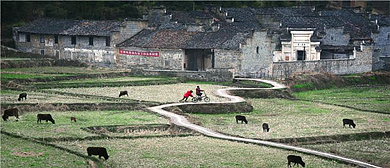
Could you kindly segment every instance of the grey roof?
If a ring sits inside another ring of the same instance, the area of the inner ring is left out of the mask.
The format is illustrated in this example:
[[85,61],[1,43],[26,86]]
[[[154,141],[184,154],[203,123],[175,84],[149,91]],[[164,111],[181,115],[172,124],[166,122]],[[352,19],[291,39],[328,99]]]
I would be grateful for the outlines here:
[[118,31],[120,26],[121,22],[117,21],[102,21],[80,20],[72,20],[54,19],[50,19],[44,18],[42,19],[38,19],[25,26],[19,28],[19,32],[23,32],[41,34],[50,34],[69,35],[102,36],[109,36],[112,31]]
[[250,8],[222,8],[222,10],[227,12],[228,16],[229,17],[233,17],[235,21],[241,22],[252,21],[256,21],[256,18],[254,10]]
[[221,24],[221,28],[215,32],[198,32],[182,30],[177,29],[177,30],[170,29],[170,30],[165,29],[161,29],[153,30],[145,29],[140,32],[131,38],[117,45],[119,47],[132,47],[155,48],[185,49],[238,49],[240,43],[245,45],[245,39],[250,35],[249,31],[244,31],[239,27],[235,27],[228,24]]
[[343,22],[338,19],[334,17],[314,17],[308,16],[310,17],[304,16],[300,16],[296,17],[284,17],[281,19],[282,25],[281,27],[286,28],[286,27],[293,28],[319,28],[321,29],[325,27],[341,27],[344,25]]
[[373,22],[377,21],[377,24],[380,26],[386,26],[386,27],[390,26],[390,17],[388,17],[380,15],[371,15],[371,17],[370,17]]
[[180,11],[172,11],[172,21],[176,21],[180,23],[187,24],[194,24],[196,23],[196,19],[212,19],[218,16],[215,16],[211,13],[210,12],[198,11],[192,11],[188,12]]
[[370,21],[360,14],[354,13],[353,11],[349,10],[342,9],[342,10],[321,11],[321,16],[327,16],[336,18],[340,20],[344,26],[345,27],[344,32],[350,33],[351,37],[354,38],[370,38],[371,34],[371,32],[376,31],[376,27],[374,23],[370,22]]

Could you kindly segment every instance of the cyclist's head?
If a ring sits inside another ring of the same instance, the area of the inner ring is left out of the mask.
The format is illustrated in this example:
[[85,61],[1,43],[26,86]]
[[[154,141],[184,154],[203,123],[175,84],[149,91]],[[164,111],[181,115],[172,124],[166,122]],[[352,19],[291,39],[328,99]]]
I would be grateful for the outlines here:
[[199,88],[199,86],[196,87]]
[[194,91],[190,90],[191,93],[194,93],[192,92]]

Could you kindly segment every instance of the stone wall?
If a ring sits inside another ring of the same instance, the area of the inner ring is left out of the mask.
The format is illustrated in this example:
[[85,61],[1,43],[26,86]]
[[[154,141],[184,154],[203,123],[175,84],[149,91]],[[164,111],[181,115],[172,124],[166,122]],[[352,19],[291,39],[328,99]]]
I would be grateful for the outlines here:
[[373,34],[372,37],[374,39],[375,43],[375,47],[373,59],[373,70],[385,70],[389,71],[390,69],[389,65],[390,63],[390,27],[380,27],[379,32],[378,34]]
[[275,49],[275,44],[273,36],[268,36],[267,31],[257,31],[253,33],[253,38],[249,38],[246,43],[242,48],[242,57],[240,67],[237,72],[236,70],[235,76],[251,76],[249,75],[263,71],[268,71],[272,64],[273,60],[273,54],[272,54]]
[[350,36],[349,34],[344,34],[344,27],[341,27],[337,28],[325,28],[325,30],[324,30],[326,34],[321,40],[321,44],[324,45],[347,45],[349,44]]
[[295,73],[310,72],[327,72],[335,74],[344,74],[359,73],[368,72],[372,71],[372,56],[373,46],[362,46],[362,51],[356,51],[356,58],[352,59],[340,59],[330,60],[308,61],[282,62],[274,62],[272,71],[270,73],[269,78],[278,79],[284,79]]
[[[117,49],[116,60],[117,65],[119,66],[131,68],[138,67],[138,68],[153,69],[158,69],[162,70],[166,69],[175,70],[182,70],[183,65],[184,50],[178,49],[166,49],[146,48],[131,47],[127,48],[121,48]],[[158,52],[160,56],[156,57],[149,56],[133,55],[119,54],[119,50],[133,51],[144,52]]]
[[147,27],[148,25],[147,21],[123,21],[121,26],[120,28],[120,32],[117,40],[113,41],[117,44],[118,44],[128,39],[133,36],[139,32],[143,29]]
[[220,68],[233,69],[234,73],[235,72],[239,71],[241,64],[242,57],[242,53],[238,50],[229,50],[219,49],[215,49],[214,52],[214,61],[215,63],[214,68]]

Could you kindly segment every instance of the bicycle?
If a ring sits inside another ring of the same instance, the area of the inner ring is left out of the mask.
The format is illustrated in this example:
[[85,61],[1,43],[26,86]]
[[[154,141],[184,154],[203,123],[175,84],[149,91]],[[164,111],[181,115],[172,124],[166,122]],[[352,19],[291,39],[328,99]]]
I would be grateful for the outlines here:
[[204,100],[206,102],[210,102],[210,98],[207,96],[206,92],[203,91],[204,95],[201,96],[197,96],[192,98],[192,102],[196,103],[196,102]]

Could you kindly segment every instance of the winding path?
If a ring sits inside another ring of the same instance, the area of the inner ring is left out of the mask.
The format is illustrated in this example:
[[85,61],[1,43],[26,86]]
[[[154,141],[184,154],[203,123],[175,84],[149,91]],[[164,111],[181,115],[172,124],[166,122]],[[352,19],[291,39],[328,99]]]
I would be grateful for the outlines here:
[[[174,103],[172,104],[168,104],[147,108],[150,110],[158,113],[166,117],[170,118],[171,122],[176,125],[185,127],[198,132],[204,135],[211,137],[227,140],[237,141],[263,145],[300,152],[340,161],[356,165],[361,167],[376,168],[380,168],[380,167],[367,163],[360,161],[339,156],[331,154],[303,148],[272,142],[268,141],[256,140],[247,138],[243,138],[225,135],[214,131],[204,127],[190,123],[185,117],[162,109],[163,108],[185,104],[195,104],[193,103]],[[227,94],[227,90],[244,90],[267,89],[282,89],[287,88],[283,85],[273,81],[257,79],[245,78],[235,78],[238,80],[250,80],[262,82],[267,83],[274,86],[271,88],[235,88],[219,89],[214,92],[216,95],[230,99],[229,101],[222,102],[196,103],[199,104],[210,104],[233,103],[244,102],[245,100],[240,97]]]

